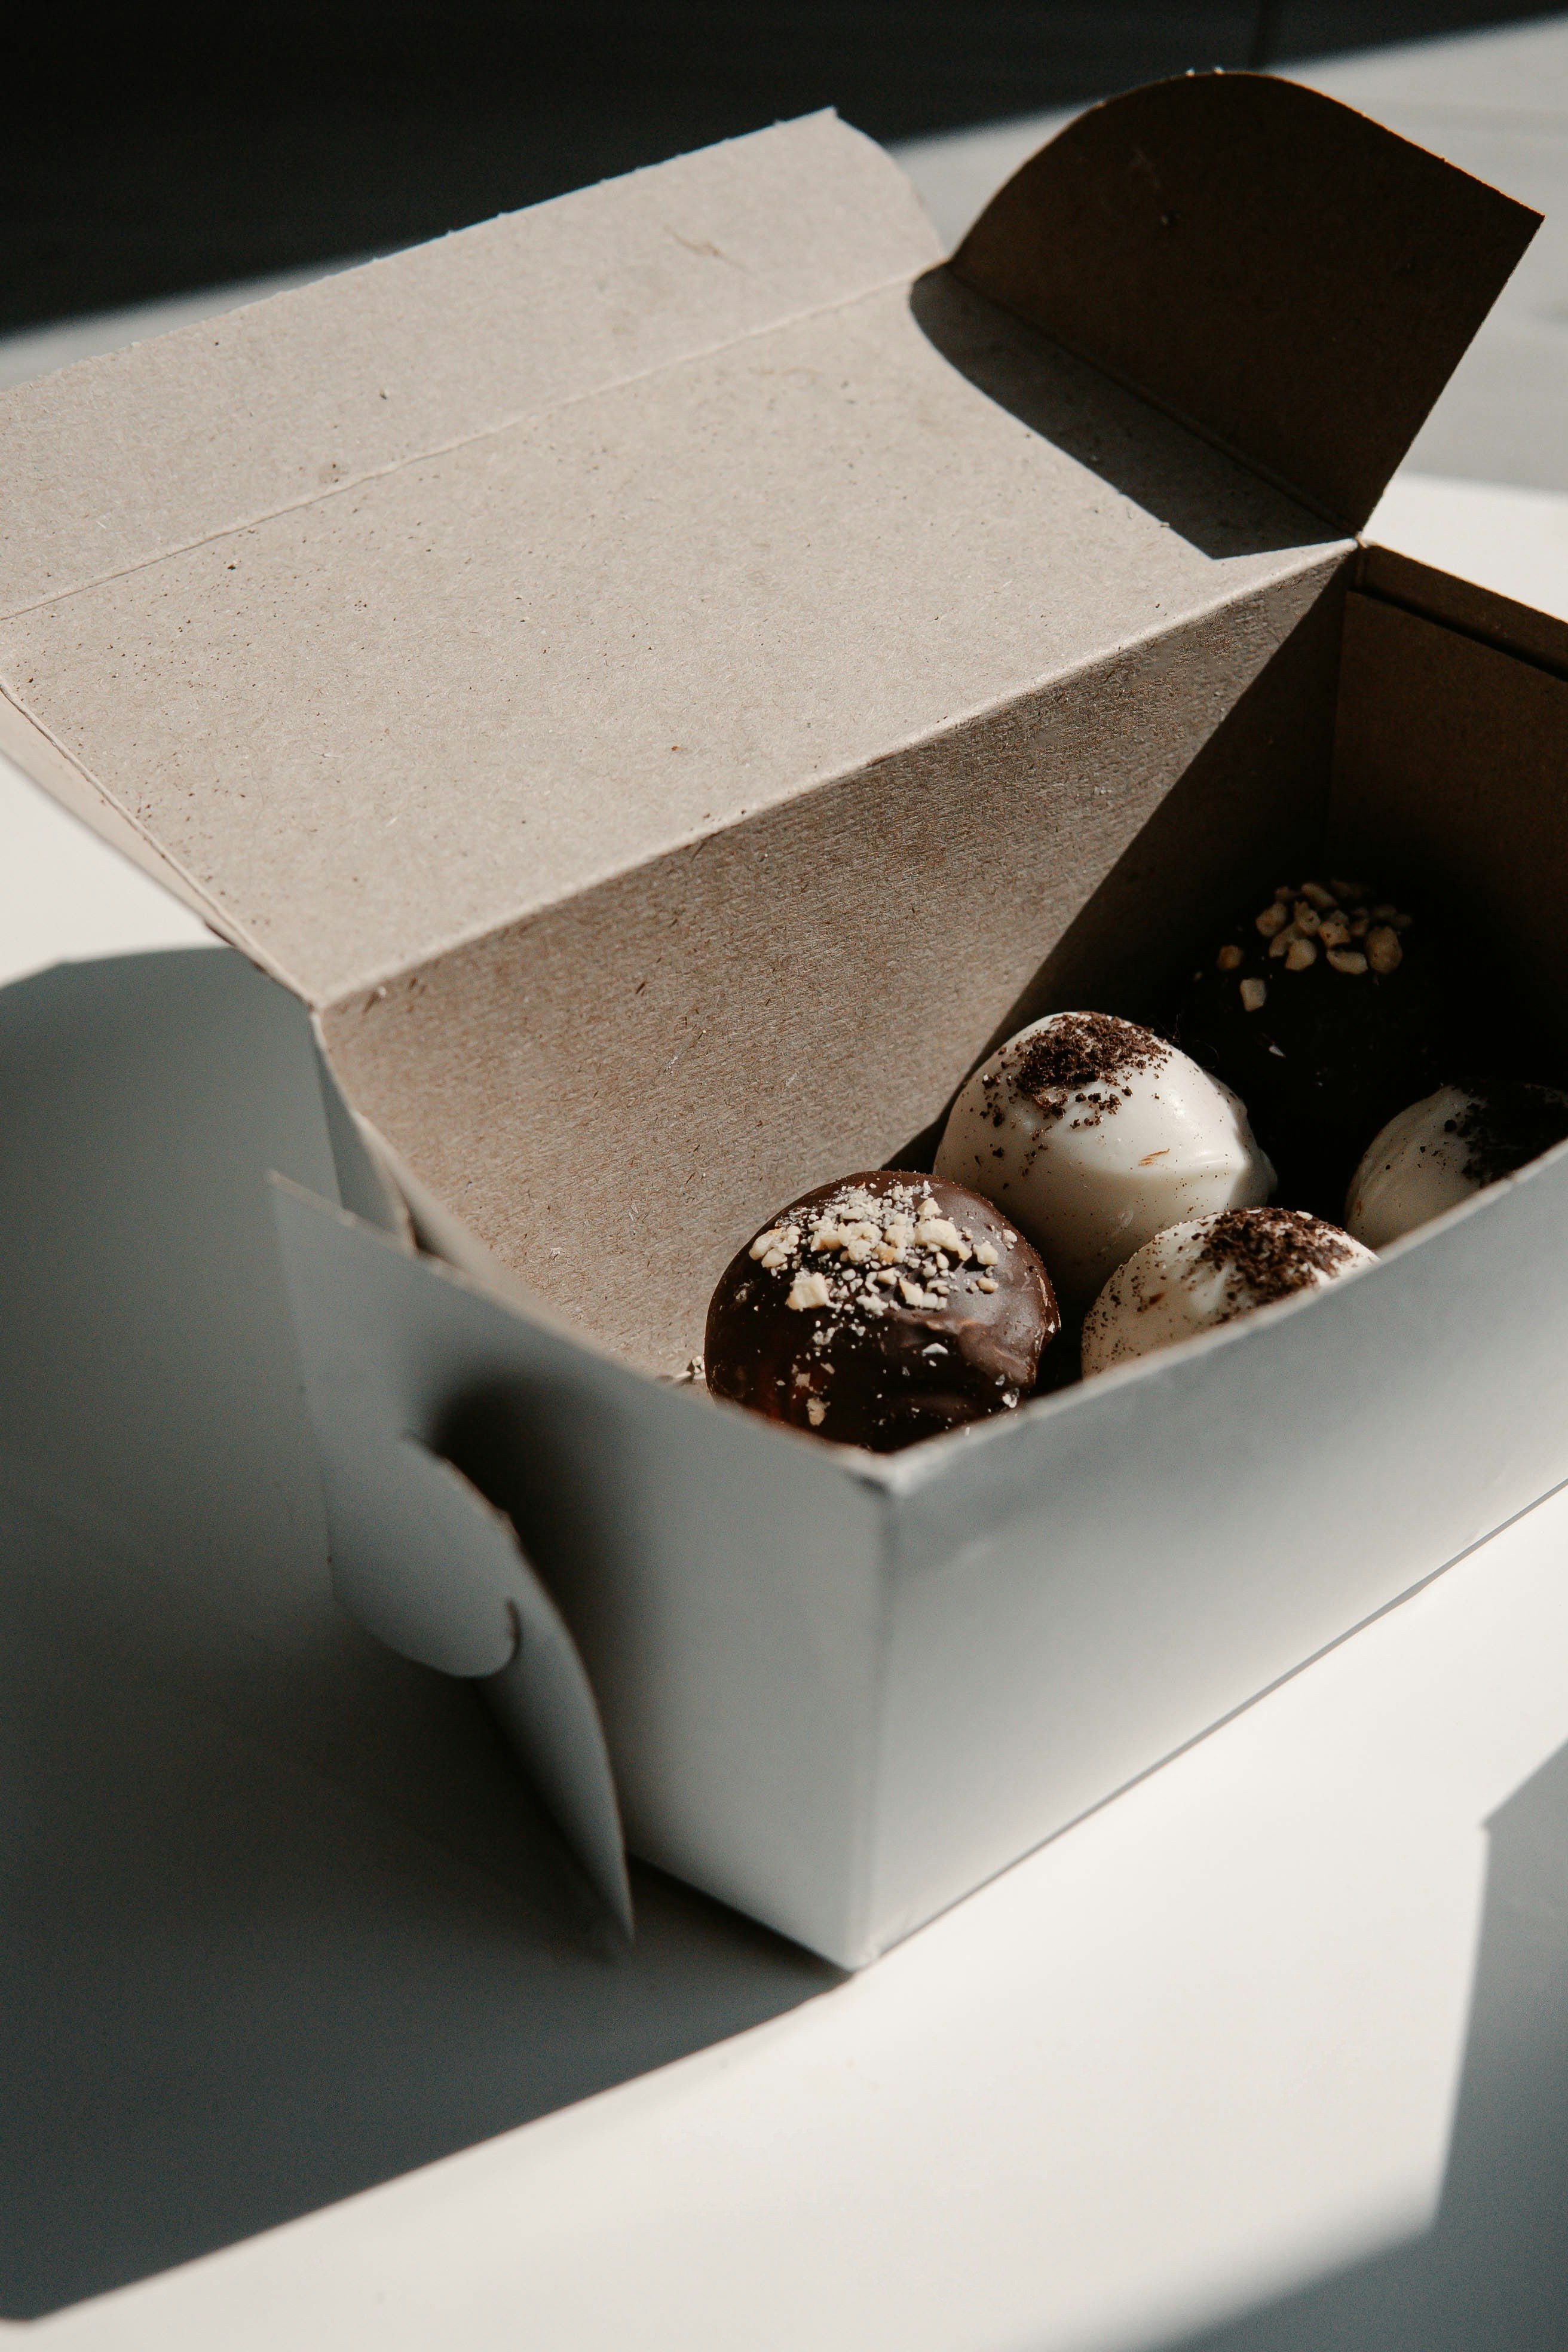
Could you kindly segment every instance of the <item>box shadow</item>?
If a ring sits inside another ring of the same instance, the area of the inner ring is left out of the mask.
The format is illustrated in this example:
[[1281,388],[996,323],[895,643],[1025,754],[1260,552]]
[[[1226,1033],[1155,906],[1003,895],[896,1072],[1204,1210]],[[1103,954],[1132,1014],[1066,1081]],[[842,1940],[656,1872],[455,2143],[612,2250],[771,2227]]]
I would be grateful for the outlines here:
[[1213,2329],[1170,2343],[1165,2352],[1516,2352],[1563,2344],[1568,2309],[1568,2238],[1563,2224],[1563,2183],[1568,2178],[1568,1750],[1565,1744],[1491,1818],[1479,1959],[1453,2129],[1437,2215],[1429,2232]]
[[[973,1064],[976,1067],[1019,1029],[1054,1011],[1095,1009],[1171,1032],[1194,945],[1229,921],[1238,905],[1323,857],[1327,835],[1346,579],[1342,573],[1303,616],[1226,715],[993,1030]],[[887,1164],[929,1170],[951,1108],[951,1101]]]
[[834,1969],[652,1871],[636,1873],[637,1946],[622,1947],[510,1759],[479,1694],[381,1650],[335,1604],[266,1191],[269,1167],[332,1197],[332,1176],[309,1033],[300,1009],[235,954],[142,955],[56,970],[0,994],[0,1095],[8,1108],[0,1216],[8,1340],[0,1376],[0,1517],[6,1563],[0,1718],[8,1729],[6,2000],[14,2032],[4,2113],[0,2313],[28,2319],[217,2248],[517,2126],[773,2016],[838,1981]]
[[939,265],[914,281],[910,293],[910,314],[933,348],[985,396],[1211,559],[1218,560],[1321,544],[1331,533],[1321,519],[1091,364],[964,283],[949,265]]

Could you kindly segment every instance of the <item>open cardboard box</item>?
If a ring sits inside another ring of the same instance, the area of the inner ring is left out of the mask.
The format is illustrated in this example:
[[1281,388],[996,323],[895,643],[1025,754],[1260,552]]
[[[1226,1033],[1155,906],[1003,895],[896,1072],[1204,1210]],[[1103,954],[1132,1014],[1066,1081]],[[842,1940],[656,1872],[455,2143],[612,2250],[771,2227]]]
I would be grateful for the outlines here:
[[484,1685],[590,1870],[624,1910],[622,1842],[847,1966],[862,1963],[1568,1478],[1568,1149],[1399,1245],[1369,1275],[900,1456],[875,1458],[775,1428],[679,1384],[717,1272],[763,1217],[812,1183],[908,1154],[992,1043],[1053,1005],[1139,1011],[1153,982],[1239,898],[1307,866],[1358,864],[1455,907],[1510,955],[1529,1002],[1566,1022],[1568,630],[1371,548],[1355,534],[1536,224],[1526,210],[1328,100],[1270,79],[1208,76],[1138,91],[1085,114],[1016,176],[948,264],[889,159],[826,115],[784,126],[477,229],[7,394],[0,740],[22,764],[179,891],[315,1013],[342,1202],[278,1188],[279,1223],[344,1602],[395,1647]]

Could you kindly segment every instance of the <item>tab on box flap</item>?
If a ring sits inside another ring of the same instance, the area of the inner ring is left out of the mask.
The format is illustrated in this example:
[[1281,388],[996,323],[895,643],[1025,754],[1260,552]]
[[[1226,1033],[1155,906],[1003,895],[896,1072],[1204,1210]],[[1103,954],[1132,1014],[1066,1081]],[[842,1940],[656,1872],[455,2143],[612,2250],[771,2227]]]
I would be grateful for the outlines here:
[[442,1399],[442,1374],[506,1358],[507,1327],[500,1310],[401,1251],[372,1228],[275,1175],[271,1193],[305,1391],[319,1447],[335,1592],[349,1613],[392,1649],[443,1672],[484,1682],[540,1794],[585,1873],[628,1934],[633,1918],[618,1804],[596,1700],[571,1635],[506,1517],[436,1450],[432,1417]]
[[1171,79],[1108,101],[1079,117],[1007,183],[964,239],[952,266],[969,282],[1300,495],[1318,511],[1359,530],[1539,225],[1541,215],[1331,100],[1270,77],[1215,74]]

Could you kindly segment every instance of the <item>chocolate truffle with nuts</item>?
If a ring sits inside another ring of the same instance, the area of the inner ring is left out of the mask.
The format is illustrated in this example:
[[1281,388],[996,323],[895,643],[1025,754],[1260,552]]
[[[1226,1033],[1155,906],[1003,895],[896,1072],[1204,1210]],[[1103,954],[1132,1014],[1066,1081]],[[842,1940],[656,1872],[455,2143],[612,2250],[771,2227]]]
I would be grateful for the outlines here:
[[962,1188],[915,1173],[877,1170],[818,1188],[790,1204],[736,1255],[712,1294],[705,1333],[705,1376],[711,1394],[839,1443],[887,1453],[1016,1406],[1035,1387],[1041,1353],[1061,1321],[1049,1278],[1031,1245],[992,1204]]
[[1409,910],[1357,880],[1332,878],[1280,886],[1246,908],[1223,937],[1210,946],[1186,988],[1177,1026],[1183,1047],[1245,1098],[1258,1134],[1277,1164],[1284,1195],[1337,1215],[1350,1173],[1371,1139],[1394,1110],[1432,1087],[1446,1032],[1444,992],[1436,944]]

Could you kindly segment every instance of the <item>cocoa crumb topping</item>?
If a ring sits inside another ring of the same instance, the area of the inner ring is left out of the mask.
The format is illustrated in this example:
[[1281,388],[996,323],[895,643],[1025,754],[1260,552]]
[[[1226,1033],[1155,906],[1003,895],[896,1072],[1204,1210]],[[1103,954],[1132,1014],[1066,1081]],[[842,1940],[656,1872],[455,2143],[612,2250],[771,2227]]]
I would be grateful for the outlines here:
[[1483,1187],[1520,1170],[1568,1136],[1568,1099],[1553,1089],[1522,1081],[1494,1086],[1467,1084],[1470,1099],[1465,1110],[1445,1123],[1445,1130],[1468,1147],[1461,1172],[1467,1181]]
[[1341,1231],[1303,1211],[1270,1206],[1227,1211],[1215,1218],[1198,1259],[1234,1274],[1251,1294],[1247,1306],[1271,1303],[1313,1286],[1315,1276],[1333,1276],[1352,1255],[1353,1245]]
[[1071,1104],[1083,1112],[1070,1122],[1073,1128],[1094,1127],[1120,1110],[1126,1079],[1157,1071],[1169,1056],[1171,1048],[1152,1032],[1131,1023],[1100,1013],[1064,1014],[1036,1034],[988,1085],[1005,1074],[1015,1092],[1033,1101],[1051,1124],[1061,1118]]

